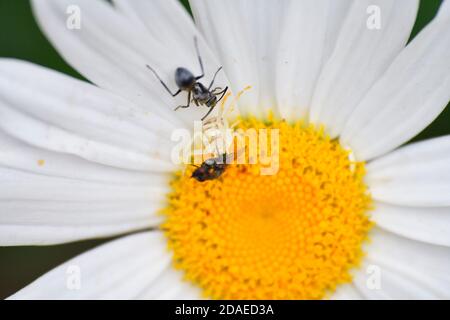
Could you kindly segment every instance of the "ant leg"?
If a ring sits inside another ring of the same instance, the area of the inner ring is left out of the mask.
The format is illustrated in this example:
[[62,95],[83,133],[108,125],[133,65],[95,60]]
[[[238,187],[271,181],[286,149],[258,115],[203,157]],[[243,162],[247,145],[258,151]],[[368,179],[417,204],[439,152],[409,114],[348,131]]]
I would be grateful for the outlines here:
[[168,87],[162,80],[153,68],[148,65],[146,65],[148,69],[150,69],[156,77],[161,83],[167,91],[170,94],[174,97],[178,95],[181,91],[181,89],[180,88],[177,92],[173,93],[171,91]]
[[204,77],[204,68],[198,45],[198,40],[196,36],[194,36],[194,42],[198,59],[202,74],[194,79],[198,80]]
[[194,98],[193,100],[196,106],[198,107],[200,105],[197,99]]
[[216,77],[218,73],[222,70],[222,65],[215,73],[213,78],[208,88],[208,90],[210,90],[214,83]]
[[187,101],[187,105],[183,106],[185,105],[181,105],[175,108],[174,111],[175,111],[181,108],[188,108],[190,107],[191,99],[191,91],[189,91]]

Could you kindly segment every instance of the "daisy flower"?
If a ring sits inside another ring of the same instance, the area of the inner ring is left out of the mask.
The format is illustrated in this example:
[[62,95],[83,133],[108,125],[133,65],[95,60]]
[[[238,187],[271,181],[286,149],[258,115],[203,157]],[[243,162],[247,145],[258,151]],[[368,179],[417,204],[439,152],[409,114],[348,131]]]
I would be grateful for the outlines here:
[[[159,299],[200,298],[269,299],[450,298],[450,136],[445,136],[401,147],[433,121],[450,101],[450,1],[444,1],[435,19],[407,45],[418,9],[418,1],[374,0],[281,0],[194,0],[190,1],[196,25],[178,1],[158,0],[147,1],[37,0],[31,2],[38,23],[59,53],[91,83],[80,81],[27,62],[10,59],[0,59],[0,244],[4,246],[23,245],[47,245],[117,235],[121,237],[85,253],[52,270],[10,297],[17,299]],[[174,70],[181,66],[200,73],[192,39],[197,37],[208,83],[219,66],[224,66],[216,81],[217,86],[229,87],[234,94],[251,85],[251,89],[237,101],[241,129],[254,128],[276,129],[279,133],[279,171],[273,175],[259,175],[260,164],[230,165],[220,178],[202,183],[189,177],[193,167],[176,165],[171,161],[172,131],[189,128],[206,113],[204,107],[192,107],[174,112],[173,108],[186,102],[185,93],[172,98],[145,66],[150,64],[170,87],[175,89]]]

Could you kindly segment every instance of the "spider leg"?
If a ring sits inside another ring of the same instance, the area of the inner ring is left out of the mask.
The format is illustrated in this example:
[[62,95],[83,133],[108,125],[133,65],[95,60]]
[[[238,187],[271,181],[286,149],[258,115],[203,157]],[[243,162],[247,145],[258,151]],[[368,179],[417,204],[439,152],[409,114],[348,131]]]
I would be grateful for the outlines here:
[[207,113],[201,120],[203,121],[213,110],[217,104],[224,96],[228,89],[228,87],[224,87],[226,88],[222,91],[214,95],[216,96],[221,95],[219,99],[218,99],[214,105],[212,105]]
[[167,91],[168,93],[174,97],[178,95],[182,90],[180,88],[177,92],[173,93],[171,91],[168,87],[162,80],[153,68],[148,65],[146,65],[148,69],[150,69],[156,77],[161,83]]
[[194,36],[194,42],[198,59],[202,74],[194,79],[198,80],[204,77],[204,68],[202,60],[199,49],[198,44],[198,40],[196,36]]
[[224,96],[226,93],[228,89],[228,87],[224,87],[226,88],[222,91],[216,94],[219,95],[221,94],[220,98],[216,101],[218,102],[221,101]]
[[216,102],[215,104],[211,106],[209,110],[206,114],[201,120],[202,122],[205,118],[209,117],[208,116],[213,110],[217,104]]
[[210,92],[215,95],[219,94],[219,92],[223,89],[221,87],[217,87],[215,88]]
[[181,105],[175,108],[174,111],[175,111],[181,108],[188,108],[190,107],[191,99],[191,91],[189,91],[187,101],[187,105]]

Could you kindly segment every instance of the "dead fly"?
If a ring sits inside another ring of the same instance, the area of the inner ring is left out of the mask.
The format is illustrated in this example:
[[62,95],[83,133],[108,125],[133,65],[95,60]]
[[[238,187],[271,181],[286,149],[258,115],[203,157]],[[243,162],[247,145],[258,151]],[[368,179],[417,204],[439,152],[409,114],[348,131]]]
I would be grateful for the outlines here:
[[[214,145],[216,149],[215,155],[212,157],[206,160],[199,166],[193,165],[198,168],[192,173],[191,178],[193,178],[200,182],[217,179],[224,173],[228,165],[234,161],[235,157],[234,152],[230,152],[227,150],[234,150],[234,135],[237,134],[234,129],[240,121],[237,121],[230,126],[228,122],[229,113],[232,109],[223,110],[224,105],[222,104],[217,117],[214,117],[202,123],[202,133],[205,138],[206,136],[207,144],[211,146]],[[237,100],[243,92],[250,89],[249,86],[238,94]],[[237,159],[239,159],[239,154],[246,151],[242,149],[237,152]]]
[[202,132],[207,141],[208,145],[212,146],[214,145],[216,149],[215,158],[214,156],[206,160],[192,173],[191,178],[193,178],[200,182],[217,179],[223,174],[228,164],[232,162],[234,158],[234,154],[228,154],[227,149],[229,149],[233,141],[232,136],[228,135],[234,126],[230,127],[221,109],[218,117],[214,117],[203,123]]
[[224,172],[227,166],[230,161],[230,156],[234,155],[228,155],[225,153],[215,158],[211,158],[206,160],[193,172],[191,177],[195,179],[200,182],[203,182],[209,180],[213,180],[219,178]]
[[200,120],[204,120],[212,111],[217,104],[224,96],[228,89],[226,86],[224,90],[220,87],[212,88],[216,77],[222,67],[217,70],[211,82],[207,88],[203,84],[197,81],[204,77],[204,69],[202,60],[199,51],[197,39],[198,38],[194,37],[194,42],[202,74],[196,77],[195,77],[192,72],[187,69],[182,67],[178,67],[175,72],[175,81],[178,87],[178,91],[173,94],[168,87],[161,79],[154,69],[148,65],[147,66],[154,74],[164,87],[173,97],[177,96],[180,92],[184,91],[188,92],[187,104],[176,107],[175,110],[182,108],[189,108],[191,103],[194,102],[196,106],[204,105],[210,109],[205,116]]

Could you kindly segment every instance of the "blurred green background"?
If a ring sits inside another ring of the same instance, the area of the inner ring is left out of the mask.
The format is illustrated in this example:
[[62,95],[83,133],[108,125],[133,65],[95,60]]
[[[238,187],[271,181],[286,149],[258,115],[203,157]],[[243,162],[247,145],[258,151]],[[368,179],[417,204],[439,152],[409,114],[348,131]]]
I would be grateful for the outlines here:
[[[28,0],[0,0],[0,57],[12,57],[27,60],[66,73],[75,77],[82,78],[77,72],[67,65],[64,61],[52,47],[38,28],[33,18]],[[64,245],[40,247],[0,247],[0,298],[5,298],[49,270],[74,256],[108,240],[85,241]],[[412,140],[416,141],[446,134],[450,134],[450,110],[448,106],[445,111],[425,130]],[[433,18],[442,0],[421,0],[419,12],[412,36],[413,37]],[[187,7],[187,0],[181,2]]]

